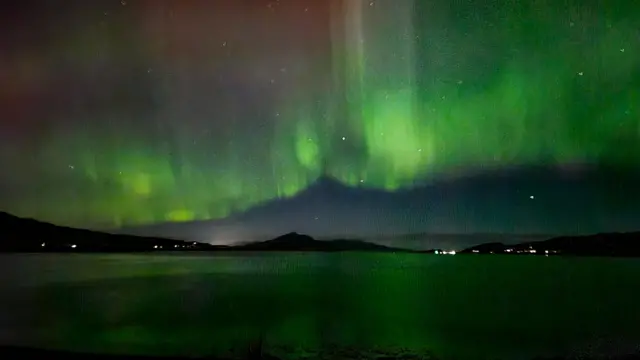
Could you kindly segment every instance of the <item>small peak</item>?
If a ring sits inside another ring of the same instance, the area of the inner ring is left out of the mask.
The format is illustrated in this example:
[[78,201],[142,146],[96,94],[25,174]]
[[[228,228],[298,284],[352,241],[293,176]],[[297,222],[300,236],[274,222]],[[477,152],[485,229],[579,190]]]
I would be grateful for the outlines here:
[[272,240],[273,241],[289,241],[294,240],[298,242],[301,241],[313,241],[314,239],[310,236],[302,234],[300,234],[296,232],[291,232],[284,235],[278,237]]

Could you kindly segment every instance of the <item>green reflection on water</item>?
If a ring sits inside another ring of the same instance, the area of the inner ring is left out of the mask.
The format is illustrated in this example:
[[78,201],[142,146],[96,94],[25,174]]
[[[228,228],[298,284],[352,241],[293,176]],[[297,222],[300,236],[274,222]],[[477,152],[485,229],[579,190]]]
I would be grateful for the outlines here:
[[[207,258],[154,261],[145,266],[143,259],[129,277],[122,277],[122,270],[131,259],[114,260],[109,266],[85,265],[88,273],[118,271],[118,278],[53,283],[15,290],[11,297],[17,304],[3,326],[14,326],[14,341],[37,346],[112,353],[201,355],[241,353],[262,335],[267,349],[288,346],[297,354],[303,350],[342,346],[358,348],[407,348],[414,352],[430,350],[442,357],[450,356],[480,358],[485,356],[573,351],[592,340],[605,338],[640,339],[638,302],[640,295],[635,289],[640,263],[634,260],[545,258],[541,257],[436,256],[401,254],[277,254],[264,257]],[[69,272],[82,273],[83,269],[69,267]]]

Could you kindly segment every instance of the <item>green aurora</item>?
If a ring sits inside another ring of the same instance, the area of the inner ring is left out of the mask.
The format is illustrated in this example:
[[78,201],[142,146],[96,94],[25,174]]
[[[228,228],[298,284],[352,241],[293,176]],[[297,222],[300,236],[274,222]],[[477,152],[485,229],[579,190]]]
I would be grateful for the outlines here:
[[[430,23],[436,15],[409,1],[350,2],[344,7],[336,3],[331,12],[331,48],[326,50],[331,72],[322,82],[305,80],[273,96],[279,112],[260,122],[241,121],[224,127],[211,123],[208,132],[181,130],[182,118],[171,119],[172,130],[162,141],[143,133],[106,126],[57,126],[53,134],[42,139],[30,166],[22,164],[23,174],[8,177],[31,176],[28,189],[4,206],[8,211],[61,224],[104,227],[223,218],[273,199],[294,196],[322,176],[330,176],[349,186],[378,188],[393,191],[414,186],[447,174],[513,166],[583,164],[635,165],[640,159],[640,40],[637,20],[609,11],[594,21],[586,9],[562,10],[550,3],[532,10],[496,8],[489,11],[490,26],[475,30],[473,18],[459,18],[449,26],[462,29],[448,39],[441,28],[450,17]],[[112,117],[169,116],[175,107],[170,86],[155,88],[156,115],[117,112],[97,114],[96,123],[109,124]],[[87,43],[82,34],[67,39],[67,48],[78,49]],[[5,155],[2,160],[5,167],[22,160]],[[476,34],[476,45],[462,35],[467,31]],[[437,51],[456,55],[433,57]],[[456,57],[459,70],[450,70]],[[55,180],[64,186],[48,188]]]

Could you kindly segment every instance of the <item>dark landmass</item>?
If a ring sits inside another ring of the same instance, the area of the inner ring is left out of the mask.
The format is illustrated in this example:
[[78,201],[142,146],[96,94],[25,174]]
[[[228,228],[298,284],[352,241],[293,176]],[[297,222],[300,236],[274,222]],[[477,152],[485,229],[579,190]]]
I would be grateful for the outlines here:
[[499,242],[490,242],[471,247],[464,250],[460,251],[460,253],[481,253],[485,254],[488,253],[506,253],[507,248],[513,248],[517,245],[509,245]]
[[309,251],[327,252],[348,251],[409,252],[410,250],[399,249],[355,240],[338,240],[324,241],[316,240],[308,236],[295,233],[290,233],[271,240],[234,246],[225,246],[194,242],[186,242],[172,239],[115,234],[58,226],[31,219],[24,219],[5,213],[0,212],[0,252],[140,252],[163,251]]
[[160,250],[185,250],[189,251],[211,249],[212,245],[193,242],[188,242],[170,239],[133,236],[129,235],[117,235],[87,230],[59,226],[31,219],[20,218],[0,211],[0,252],[138,252]]
[[[323,349],[319,352],[302,356],[298,356],[289,352],[275,356],[262,349],[243,349],[240,354],[216,357],[215,356],[195,357],[156,356],[108,354],[97,354],[57,350],[49,350],[10,346],[1,346],[0,351],[1,359],[16,359],[35,358],[48,359],[52,358],[69,359],[77,359],[118,360],[123,359],[146,360],[158,359],[167,360],[199,359],[216,360],[282,360],[294,358],[315,359],[323,359],[394,360],[438,360],[436,356],[429,351],[413,352],[404,349],[396,349],[386,350],[378,348],[372,349],[332,348]],[[640,355],[636,354],[600,356],[578,356],[556,357],[549,358],[541,357],[534,358],[534,360],[633,360],[640,360]]]
[[557,236],[553,234],[531,234],[509,233],[481,233],[483,232],[458,234],[452,233],[443,233],[421,232],[398,235],[375,237],[369,239],[373,242],[384,245],[416,250],[423,252],[445,249],[450,249],[453,244],[459,249],[486,243],[494,243],[515,244],[538,241],[547,240]]
[[356,240],[316,240],[309,236],[295,233],[290,233],[274,239],[262,242],[258,242],[232,247],[231,250],[248,251],[322,251],[326,252],[345,251],[367,251],[390,252],[414,252],[410,250],[390,247]]
[[[355,251],[416,253],[429,254],[455,254],[447,249],[415,250],[399,248],[355,240],[316,240],[309,236],[295,233],[290,233],[271,240],[232,246],[225,246],[163,238],[115,234],[59,226],[31,219],[20,218],[0,211],[0,252],[142,252],[165,251],[306,251],[326,252]],[[547,255],[630,257],[640,257],[640,232],[609,233],[586,236],[573,236],[557,237],[541,241],[532,241],[515,244],[507,244],[500,242],[490,242],[468,248],[456,254],[464,254]]]
[[569,236],[557,237],[542,241],[528,242],[517,244],[487,243],[471,247],[464,250],[458,253],[525,255],[543,255],[588,256],[627,257],[640,257],[640,232],[630,232],[628,233],[607,233],[584,236]]

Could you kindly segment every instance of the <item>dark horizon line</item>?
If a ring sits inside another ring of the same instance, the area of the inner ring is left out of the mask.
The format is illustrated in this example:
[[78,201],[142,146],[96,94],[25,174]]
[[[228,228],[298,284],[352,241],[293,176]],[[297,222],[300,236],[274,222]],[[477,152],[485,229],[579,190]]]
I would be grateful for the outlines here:
[[[432,232],[415,232],[395,234],[388,234],[357,236],[349,235],[313,236],[292,231],[286,232],[279,235],[272,235],[256,236],[264,239],[260,240],[245,241],[244,243],[260,242],[265,241],[289,234],[297,234],[311,236],[313,239],[321,241],[342,240],[349,240],[370,242],[369,239],[388,239],[409,238],[413,236],[449,236],[453,237],[457,236],[470,237],[492,236],[501,237],[517,236],[534,237],[546,237],[550,238],[559,237],[592,236],[606,234],[622,234],[640,232],[640,229],[633,231],[617,231],[574,233],[518,233],[496,232],[474,232],[466,233]],[[127,233],[99,230],[61,225],[32,218],[17,216],[5,211],[0,211],[0,216],[10,217],[27,221],[32,221],[61,228],[100,233],[117,236],[129,236],[141,238],[163,238],[161,239],[189,242],[195,242],[191,240],[180,238],[149,235],[142,235]],[[199,241],[195,241],[202,244],[211,244]],[[241,243],[229,245],[231,246],[240,244]]]

